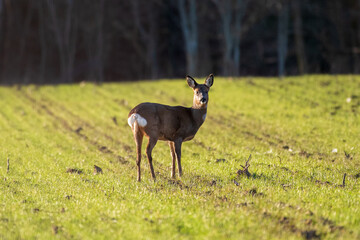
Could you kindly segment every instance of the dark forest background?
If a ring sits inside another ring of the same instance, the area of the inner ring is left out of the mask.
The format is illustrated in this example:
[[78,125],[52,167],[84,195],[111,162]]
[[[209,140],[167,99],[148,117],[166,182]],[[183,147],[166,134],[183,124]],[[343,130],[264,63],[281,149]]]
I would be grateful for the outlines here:
[[217,75],[230,76],[254,75],[259,76],[277,76],[316,73],[351,73],[358,74],[360,70],[360,0],[295,0],[289,1],[271,0],[73,0],[0,0],[0,84],[23,83],[50,83],[86,81],[125,81],[137,79],[149,79],[183,77],[187,74],[197,76],[207,75],[211,72]]

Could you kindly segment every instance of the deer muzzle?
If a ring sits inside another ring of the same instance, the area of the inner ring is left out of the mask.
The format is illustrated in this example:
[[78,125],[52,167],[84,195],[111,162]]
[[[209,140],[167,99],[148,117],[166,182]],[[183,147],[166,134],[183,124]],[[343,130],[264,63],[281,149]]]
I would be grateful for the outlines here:
[[205,98],[201,98],[200,103],[202,104],[206,104],[207,103],[207,99]]

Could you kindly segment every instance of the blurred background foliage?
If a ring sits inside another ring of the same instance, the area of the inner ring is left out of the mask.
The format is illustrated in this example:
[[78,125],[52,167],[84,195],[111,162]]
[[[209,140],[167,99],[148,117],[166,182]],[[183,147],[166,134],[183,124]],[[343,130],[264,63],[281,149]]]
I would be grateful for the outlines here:
[[345,74],[358,74],[360,70],[360,0],[290,0],[130,0],[5,0],[0,0],[0,84],[27,83],[51,83],[87,81],[125,81],[141,79],[150,79],[183,77],[187,74],[197,76],[206,75],[212,72],[217,75],[230,76],[243,76],[247,75],[268,76],[298,75],[316,73]]

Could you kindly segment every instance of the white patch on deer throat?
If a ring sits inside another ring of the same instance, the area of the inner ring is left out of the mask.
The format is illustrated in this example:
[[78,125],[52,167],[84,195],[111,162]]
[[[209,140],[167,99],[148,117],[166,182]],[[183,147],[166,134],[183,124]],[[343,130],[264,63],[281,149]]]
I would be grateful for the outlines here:
[[205,113],[202,117],[203,121],[205,121],[207,113],[206,115]]
[[128,123],[131,128],[133,128],[133,127],[136,120],[139,125],[139,126],[144,127],[147,125],[147,122],[145,118],[144,118],[140,115],[136,113],[133,113],[128,119]]

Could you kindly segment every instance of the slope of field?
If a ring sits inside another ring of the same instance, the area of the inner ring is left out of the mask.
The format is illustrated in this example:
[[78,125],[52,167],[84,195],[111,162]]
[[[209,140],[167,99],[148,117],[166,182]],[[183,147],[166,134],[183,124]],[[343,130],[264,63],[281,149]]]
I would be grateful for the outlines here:
[[[247,78],[235,79],[216,78],[211,92],[207,118],[194,140],[183,144],[182,157],[184,176],[173,181],[170,177],[171,158],[167,143],[159,141],[153,152],[154,166],[158,181],[154,183],[151,179],[146,158],[142,161],[142,183],[136,182],[135,145],[127,120],[128,111],[137,104],[144,101],[190,106],[192,102],[192,92],[184,80],[144,82],[96,85],[85,83],[70,85],[0,87],[0,239],[85,239],[89,238],[112,239],[275,239],[360,239],[360,161],[359,157],[360,143],[360,76],[306,76],[277,79]],[[249,177],[236,173],[244,166],[251,153]],[[94,164],[103,170],[95,175]]]

